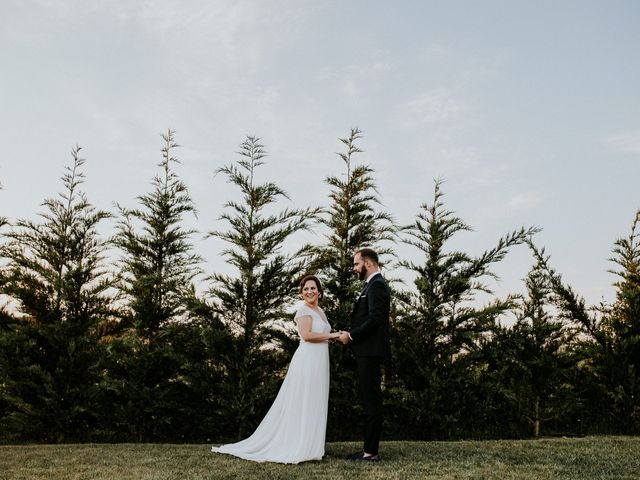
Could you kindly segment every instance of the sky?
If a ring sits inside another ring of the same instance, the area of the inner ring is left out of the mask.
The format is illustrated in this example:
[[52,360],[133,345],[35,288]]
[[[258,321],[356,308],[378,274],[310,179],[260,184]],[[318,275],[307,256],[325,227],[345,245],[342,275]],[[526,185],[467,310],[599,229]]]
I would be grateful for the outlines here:
[[[249,135],[259,136],[269,155],[256,174],[258,182],[274,181],[290,195],[277,204],[284,209],[328,204],[327,176],[341,176],[345,167],[336,153],[344,150],[339,140],[356,127],[364,131],[357,160],[372,167],[383,208],[402,226],[413,222],[422,204],[432,202],[434,179],[442,178],[445,205],[475,230],[455,237],[451,247],[477,255],[494,246],[500,237],[524,225],[543,228],[534,240],[551,255],[551,263],[590,305],[614,299],[611,253],[615,239],[630,235],[631,224],[640,204],[640,2],[629,0],[479,1],[219,0],[150,1],[0,0],[0,184],[0,215],[14,219],[37,218],[43,199],[57,195],[73,146],[81,145],[86,181],[82,188],[96,207],[114,212],[114,203],[135,208],[137,196],[148,191],[160,161],[161,133],[175,129],[180,163],[175,170],[188,186],[199,214],[185,222],[200,232],[193,240],[207,274],[232,271],[220,254],[225,245],[205,234],[226,227],[219,219],[225,202],[240,195],[216,170],[237,160],[238,145]],[[534,260],[525,247],[517,247],[495,269],[502,279],[491,285],[498,296],[523,290],[522,281]],[[396,249],[401,258],[421,263],[420,252],[405,244]],[[319,229],[296,241],[323,241]],[[399,271],[397,275],[411,285],[411,274]],[[105,235],[113,233],[113,223],[103,227]]]

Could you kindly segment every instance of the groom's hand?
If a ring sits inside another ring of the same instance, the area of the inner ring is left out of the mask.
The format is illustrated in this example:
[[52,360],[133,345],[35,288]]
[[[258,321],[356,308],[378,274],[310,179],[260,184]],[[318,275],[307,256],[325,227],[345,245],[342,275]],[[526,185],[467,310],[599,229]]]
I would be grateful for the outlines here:
[[340,333],[339,340],[345,345],[349,344],[350,342],[350,338],[348,332],[342,331]]

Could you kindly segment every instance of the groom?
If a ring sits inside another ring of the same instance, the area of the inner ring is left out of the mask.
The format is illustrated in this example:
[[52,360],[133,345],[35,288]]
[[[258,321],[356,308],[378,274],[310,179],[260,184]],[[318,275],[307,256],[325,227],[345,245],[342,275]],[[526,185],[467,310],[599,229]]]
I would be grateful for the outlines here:
[[356,357],[356,367],[366,419],[363,451],[349,456],[347,460],[376,462],[380,460],[378,450],[383,421],[383,402],[381,388],[381,365],[385,356],[389,354],[389,330],[390,290],[379,269],[377,252],[369,248],[362,248],[355,252],[353,269],[358,278],[365,281],[365,286],[354,307],[351,317],[351,331],[341,333],[340,340],[345,345],[350,344]]

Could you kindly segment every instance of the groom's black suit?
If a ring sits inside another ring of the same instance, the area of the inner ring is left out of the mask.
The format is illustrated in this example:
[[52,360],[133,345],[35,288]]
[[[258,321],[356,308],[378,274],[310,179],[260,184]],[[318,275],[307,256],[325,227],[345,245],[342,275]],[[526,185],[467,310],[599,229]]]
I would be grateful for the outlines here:
[[383,420],[383,409],[382,393],[380,388],[381,376],[381,365],[384,358],[389,352],[389,331],[390,289],[381,274],[377,273],[367,282],[354,307],[351,318],[351,329],[349,333],[352,348],[356,358],[356,366],[366,418],[364,445],[364,452],[377,455]]

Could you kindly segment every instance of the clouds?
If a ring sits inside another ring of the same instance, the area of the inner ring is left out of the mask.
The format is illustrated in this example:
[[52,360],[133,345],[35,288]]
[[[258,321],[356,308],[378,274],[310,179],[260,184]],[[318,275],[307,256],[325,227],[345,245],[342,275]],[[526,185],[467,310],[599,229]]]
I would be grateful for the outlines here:
[[[34,215],[40,201],[54,192],[71,146],[78,142],[86,149],[89,197],[105,209],[115,201],[126,203],[145,190],[158,162],[159,133],[176,128],[183,174],[202,213],[203,231],[211,228],[231,190],[211,176],[215,168],[234,159],[237,146],[246,133],[261,136],[269,154],[263,178],[280,182],[296,205],[327,202],[323,176],[340,174],[341,163],[334,152],[342,148],[337,139],[356,126],[365,131],[358,160],[372,165],[385,208],[407,223],[420,204],[431,197],[432,179],[443,176],[450,206],[488,235],[506,229],[505,220],[546,225],[550,248],[577,242],[575,236],[592,228],[585,224],[561,230],[572,209],[582,210],[597,195],[609,225],[580,240],[585,250],[599,248],[627,226],[625,212],[616,217],[618,198],[636,196],[634,162],[619,162],[615,170],[608,167],[611,155],[639,155],[640,130],[627,127],[635,125],[633,106],[638,104],[638,63],[630,61],[640,40],[636,22],[619,23],[619,15],[596,18],[565,4],[552,20],[538,7],[487,4],[458,7],[439,2],[351,2],[299,0],[216,0],[154,1],[9,0],[3,4],[0,52],[2,57],[0,139],[5,152],[0,160],[0,215],[23,219]],[[556,52],[540,34],[540,22],[551,22]],[[217,263],[217,251],[202,252]]]
[[636,155],[640,155],[640,129],[636,130],[632,130],[609,134],[604,138],[603,143],[608,150],[614,153],[619,153]]
[[433,90],[421,93],[415,97],[400,105],[400,115],[404,120],[404,126],[408,128],[415,128],[451,122],[459,118],[465,111],[464,102],[455,95],[450,89],[442,88],[438,88]]
[[506,219],[515,226],[522,222],[525,218],[531,217],[531,212],[533,212],[539,207],[545,204],[547,199],[545,193],[541,191],[530,190],[526,191],[496,192],[492,199],[485,199],[484,203],[480,210],[479,218],[485,223],[503,223]]

